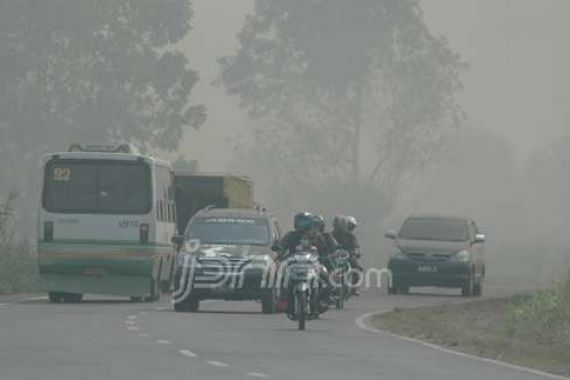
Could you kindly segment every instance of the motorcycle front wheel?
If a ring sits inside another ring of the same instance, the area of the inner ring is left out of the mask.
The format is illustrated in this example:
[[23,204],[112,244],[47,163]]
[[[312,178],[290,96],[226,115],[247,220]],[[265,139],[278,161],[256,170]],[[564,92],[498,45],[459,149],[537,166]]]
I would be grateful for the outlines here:
[[308,299],[306,292],[298,292],[296,297],[297,297],[296,303],[297,305],[297,311],[298,329],[302,331],[306,330],[306,321],[308,313],[307,307],[308,307],[307,301]]

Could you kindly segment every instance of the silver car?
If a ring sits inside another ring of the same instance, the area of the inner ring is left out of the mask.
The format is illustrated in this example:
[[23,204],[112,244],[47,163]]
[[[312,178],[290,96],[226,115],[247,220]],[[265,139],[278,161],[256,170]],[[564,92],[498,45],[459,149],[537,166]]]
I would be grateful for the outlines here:
[[399,231],[392,230],[387,233],[385,237],[394,241],[394,251],[388,263],[388,267],[392,273],[392,280],[388,290],[390,294],[408,294],[411,286],[424,286],[455,287],[460,288],[464,297],[482,295],[485,274],[484,249],[485,235],[481,234],[475,221],[466,217],[455,217],[431,215],[420,215],[407,218]]

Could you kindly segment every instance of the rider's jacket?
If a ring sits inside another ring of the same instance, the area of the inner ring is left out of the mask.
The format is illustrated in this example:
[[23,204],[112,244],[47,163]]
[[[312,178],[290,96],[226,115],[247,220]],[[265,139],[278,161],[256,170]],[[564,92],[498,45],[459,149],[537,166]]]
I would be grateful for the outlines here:
[[312,234],[312,233],[293,230],[284,235],[281,243],[282,249],[284,253],[289,253],[294,251],[296,247],[300,245],[303,238],[308,239],[310,243],[316,247],[318,252],[319,256],[327,255],[327,246],[324,239],[322,235],[318,234]]
[[358,253],[359,249],[359,245],[358,241],[356,237],[353,233],[349,232],[345,232],[336,230],[331,233],[336,240],[341,248],[346,250],[352,253]]

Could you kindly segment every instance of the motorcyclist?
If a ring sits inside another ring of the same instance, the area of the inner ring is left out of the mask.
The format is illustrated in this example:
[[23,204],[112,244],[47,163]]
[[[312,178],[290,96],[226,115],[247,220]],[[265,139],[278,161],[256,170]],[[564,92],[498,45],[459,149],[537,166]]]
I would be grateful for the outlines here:
[[[364,270],[359,260],[360,260],[361,256],[359,243],[354,233],[358,223],[355,217],[349,216],[338,216],[334,218],[333,226],[333,230],[332,234],[338,243],[341,249],[348,251],[351,254],[350,263],[353,268],[361,272]],[[353,295],[359,296],[360,294],[356,286],[359,280],[359,275],[355,272],[352,277],[353,287]]]
[[323,254],[320,258],[326,259],[338,249],[339,247],[338,243],[334,237],[331,232],[326,232],[326,223],[324,217],[320,215],[315,215],[315,231],[319,236],[318,240],[322,240],[323,250],[322,248]]
[[[294,216],[294,230],[289,232],[282,238],[281,245],[281,252],[278,258],[279,261],[283,261],[292,252],[294,252],[299,245],[313,245],[316,249],[319,257],[326,255],[326,245],[321,235],[316,232],[315,225],[315,216],[308,212],[300,212]],[[319,295],[319,313],[324,313],[328,308],[326,298],[328,297],[327,292],[324,292]],[[323,280],[323,271],[326,268],[321,268],[321,280]]]

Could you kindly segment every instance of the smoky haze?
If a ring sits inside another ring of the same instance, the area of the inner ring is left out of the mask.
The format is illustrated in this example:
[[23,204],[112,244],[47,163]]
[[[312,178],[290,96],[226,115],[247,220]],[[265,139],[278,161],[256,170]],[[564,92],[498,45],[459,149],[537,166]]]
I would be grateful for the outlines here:
[[[254,178],[257,199],[276,212],[287,227],[294,212],[304,209],[319,211],[329,217],[339,213],[354,214],[361,222],[359,229],[368,265],[384,265],[392,248],[380,235],[385,228],[397,226],[408,213],[427,212],[471,215],[488,235],[489,270],[493,276],[506,273],[516,279],[542,280],[560,272],[569,259],[570,239],[566,231],[570,221],[568,166],[570,77],[569,2],[565,0],[419,0],[420,13],[412,1],[321,1],[215,0],[171,1],[167,7],[144,1],[131,9],[120,9],[122,2],[110,2],[109,9],[96,9],[78,2],[45,0],[41,2],[1,2],[0,8],[0,195],[18,190],[23,224],[33,225],[39,190],[38,162],[43,154],[66,149],[69,142],[130,141],[157,155],[198,160],[202,171],[229,171]],[[124,11],[130,18],[116,19]]]
[[[563,231],[568,222],[563,205],[567,203],[563,190],[554,197],[549,197],[547,189],[554,187],[566,189],[569,185],[563,172],[552,172],[564,168],[558,164],[564,157],[552,157],[551,144],[567,134],[570,119],[566,101],[570,98],[570,76],[566,73],[570,63],[570,50],[566,41],[570,31],[566,18],[570,10],[570,4],[563,0],[482,1],[422,0],[420,4],[424,12],[426,23],[433,33],[443,35],[469,66],[461,75],[464,88],[457,96],[468,116],[463,126],[473,130],[447,137],[445,146],[434,159],[435,164],[426,175],[416,177],[412,183],[402,188],[389,215],[379,215],[378,229],[398,225],[407,213],[430,212],[473,215],[489,236],[488,251],[491,275],[507,272],[520,278],[530,275],[533,281],[543,279],[556,272],[567,259],[570,246]],[[235,141],[248,140],[253,122],[237,105],[238,101],[210,82],[219,76],[217,57],[234,53],[238,46],[235,36],[245,22],[245,14],[253,11],[253,1],[233,2],[198,0],[195,4],[196,17],[194,34],[189,37],[184,47],[202,76],[198,92],[208,107],[211,117],[201,132],[188,134],[182,150],[190,157],[199,159],[203,170],[235,170],[254,176],[260,198],[271,198],[272,185],[264,175],[258,175],[246,165],[232,163]],[[310,204],[274,204],[269,205],[282,211],[282,217],[290,218],[291,213]],[[370,262],[384,261],[390,248],[386,244],[365,236],[376,244],[382,244],[381,252],[369,252],[369,256],[381,256],[381,260],[369,258]],[[548,179],[541,179],[532,173],[533,169],[551,174]],[[546,156],[551,158],[537,170],[536,159]],[[221,18],[219,10],[222,6],[225,10]],[[322,210],[330,215],[335,211]]]

